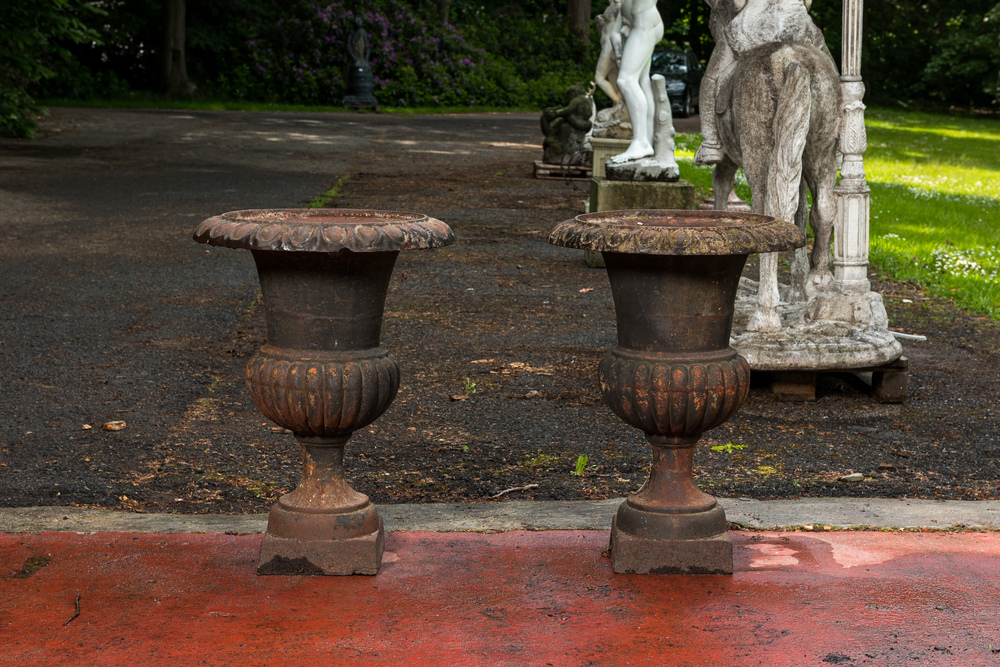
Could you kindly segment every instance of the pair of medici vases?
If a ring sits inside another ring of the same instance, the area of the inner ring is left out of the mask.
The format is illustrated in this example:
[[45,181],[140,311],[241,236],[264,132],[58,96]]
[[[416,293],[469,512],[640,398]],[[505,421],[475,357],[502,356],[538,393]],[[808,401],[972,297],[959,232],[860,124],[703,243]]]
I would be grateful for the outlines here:
[[[384,547],[383,522],[369,498],[351,488],[343,471],[344,447],[353,432],[374,421],[391,405],[400,384],[399,366],[380,341],[384,304],[395,260],[401,250],[435,248],[454,242],[452,230],[443,222],[417,214],[343,209],[236,211],[208,219],[195,230],[195,241],[253,251],[261,285],[268,341],[247,365],[246,379],[254,403],[267,418],[292,431],[303,449],[302,479],[295,490],[281,497],[271,510],[257,570],[261,574],[376,574]],[[697,487],[692,476],[693,448],[701,433],[730,420],[748,394],[750,372],[747,363],[729,345],[737,286],[748,254],[792,249],[805,243],[796,226],[764,216],[726,212],[661,210],[592,213],[558,224],[548,239],[557,245],[603,253],[616,309],[618,344],[599,364],[600,389],[608,406],[627,423],[645,432],[654,454],[645,486],[621,504],[613,521],[611,544],[612,569],[620,573],[732,573],[732,547],[723,508]]]

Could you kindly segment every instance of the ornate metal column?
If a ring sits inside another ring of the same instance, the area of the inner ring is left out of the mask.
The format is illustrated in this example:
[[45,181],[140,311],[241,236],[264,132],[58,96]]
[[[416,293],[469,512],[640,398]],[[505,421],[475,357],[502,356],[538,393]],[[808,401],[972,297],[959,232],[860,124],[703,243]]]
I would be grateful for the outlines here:
[[836,227],[834,270],[835,285],[841,292],[863,294],[870,289],[867,273],[869,246],[868,232],[870,209],[870,190],[865,179],[863,155],[868,145],[864,120],[865,106],[862,101],[865,89],[861,75],[863,0],[845,0],[843,14],[842,67],[841,83],[843,124],[839,148],[843,154],[840,183],[836,189],[838,200],[838,213]]
[[837,214],[834,236],[833,284],[811,304],[810,319],[839,321],[864,326],[873,326],[883,329],[889,325],[880,294],[871,291],[867,276],[869,250],[870,189],[865,178],[863,155],[868,146],[864,118],[865,106],[862,101],[866,90],[861,75],[863,19],[863,0],[845,0],[843,12],[842,63],[841,87],[842,95],[842,125],[839,148],[843,156],[839,184],[835,189],[837,200]]

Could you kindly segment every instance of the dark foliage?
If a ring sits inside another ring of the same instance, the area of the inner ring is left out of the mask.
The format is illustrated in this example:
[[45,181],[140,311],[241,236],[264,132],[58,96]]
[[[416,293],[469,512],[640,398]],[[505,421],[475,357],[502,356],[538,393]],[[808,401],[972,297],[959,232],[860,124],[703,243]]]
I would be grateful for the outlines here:
[[[863,68],[868,102],[881,104],[907,103],[966,106],[985,106],[996,102],[1000,72],[1000,4],[993,0],[962,0],[951,2],[906,2],[887,0],[865,2]],[[841,14],[844,0],[824,2],[815,2],[812,10],[817,22],[823,29],[832,52],[839,60],[841,47]]]
[[[440,20],[438,0],[201,0],[187,3],[187,59],[189,75],[206,97],[271,102],[338,105],[343,95],[344,39],[354,16],[362,16],[372,37],[376,96],[387,106],[543,106],[559,103],[567,85],[591,79],[599,41],[583,47],[566,29],[566,0],[450,0],[450,25]],[[944,4],[872,0],[866,3],[864,69],[870,104],[915,103],[982,107],[996,101],[1000,71],[1000,4],[993,0],[961,0]],[[162,0],[41,0],[15,4],[4,21],[17,23],[19,12],[46,13],[76,20],[70,27],[57,22],[40,28],[44,43],[31,52],[44,71],[21,77],[19,87],[11,87],[10,65],[3,65],[5,119],[26,90],[45,97],[103,98],[159,89],[157,60],[163,20]],[[664,45],[690,48],[706,61],[714,44],[708,30],[709,6],[702,0],[664,0],[658,4],[666,26]],[[815,1],[812,12],[836,57],[840,54],[842,0]],[[10,33],[5,28],[0,48],[12,51]],[[84,13],[96,5],[107,11],[106,18]],[[603,12],[608,0],[593,0],[593,13]]]
[[97,39],[98,35],[85,24],[85,20],[102,14],[98,10],[80,0],[33,0],[29,2],[3,2],[0,6],[0,102],[0,128],[19,136],[33,136],[36,125],[33,117],[43,111],[32,95],[32,87],[40,81],[54,77],[60,64],[71,60],[70,54],[63,44],[76,44]]

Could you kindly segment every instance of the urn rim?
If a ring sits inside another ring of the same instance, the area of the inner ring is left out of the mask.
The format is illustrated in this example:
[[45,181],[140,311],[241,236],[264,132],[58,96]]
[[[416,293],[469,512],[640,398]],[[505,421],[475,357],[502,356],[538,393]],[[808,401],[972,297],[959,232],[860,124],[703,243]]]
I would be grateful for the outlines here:
[[454,233],[446,223],[419,213],[357,209],[318,208],[314,209],[285,208],[281,209],[249,209],[232,211],[206,219],[194,230],[194,241],[225,247],[270,251],[335,253],[344,250],[355,252],[390,252],[412,249],[423,249],[447,246],[455,241]]
[[764,215],[729,211],[653,210],[634,209],[583,214],[557,224],[547,240],[555,245],[599,252],[660,255],[738,255],[789,250],[805,246],[805,235],[794,224]]

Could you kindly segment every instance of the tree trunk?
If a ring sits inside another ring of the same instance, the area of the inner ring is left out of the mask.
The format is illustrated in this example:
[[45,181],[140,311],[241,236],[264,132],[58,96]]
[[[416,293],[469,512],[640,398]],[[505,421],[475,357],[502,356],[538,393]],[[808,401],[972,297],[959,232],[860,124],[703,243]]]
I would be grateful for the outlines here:
[[591,0],[568,0],[567,7],[567,22],[570,33],[577,37],[582,43],[589,43],[592,4]]
[[450,8],[451,0],[436,0],[436,5],[438,17],[441,23],[447,25],[450,19]]
[[164,22],[163,45],[160,56],[161,64],[161,80],[163,91],[170,95],[189,95],[195,91],[195,85],[189,80],[186,67],[185,46],[186,0],[164,0],[163,8]]

